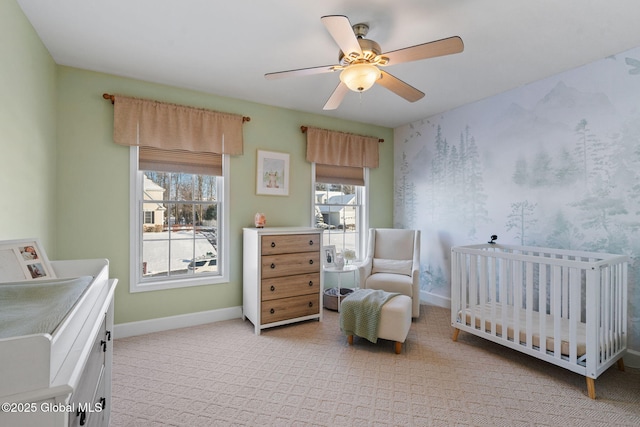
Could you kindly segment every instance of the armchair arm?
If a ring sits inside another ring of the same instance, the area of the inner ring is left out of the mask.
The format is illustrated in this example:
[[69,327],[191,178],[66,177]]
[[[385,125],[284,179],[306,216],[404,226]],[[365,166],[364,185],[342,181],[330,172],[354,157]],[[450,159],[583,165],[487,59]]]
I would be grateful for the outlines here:
[[365,288],[365,283],[367,278],[371,275],[372,269],[372,257],[367,257],[363,262],[358,265],[358,273],[360,284],[359,288]]

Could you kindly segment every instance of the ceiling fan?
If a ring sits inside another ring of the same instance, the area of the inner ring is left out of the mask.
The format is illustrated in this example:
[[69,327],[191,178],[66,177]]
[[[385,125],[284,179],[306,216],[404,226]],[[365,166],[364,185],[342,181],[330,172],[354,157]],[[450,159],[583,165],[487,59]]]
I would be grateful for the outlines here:
[[464,48],[462,39],[456,36],[384,53],[375,41],[364,38],[368,32],[369,26],[363,23],[352,25],[347,17],[342,15],[327,15],[320,19],[340,48],[338,64],[270,73],[265,74],[266,79],[275,79],[287,77],[309,75],[340,71],[340,82],[324,106],[323,110],[332,110],[338,107],[349,90],[360,92],[366,91],[377,83],[410,102],[414,102],[424,97],[424,93],[383,70],[378,68],[403,63],[462,52]]

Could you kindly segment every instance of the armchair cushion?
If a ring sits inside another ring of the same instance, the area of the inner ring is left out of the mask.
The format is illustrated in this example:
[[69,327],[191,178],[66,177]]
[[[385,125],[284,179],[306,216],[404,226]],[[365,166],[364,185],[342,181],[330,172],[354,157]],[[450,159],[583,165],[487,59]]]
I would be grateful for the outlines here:
[[387,292],[394,292],[413,297],[413,281],[411,276],[388,273],[377,273],[370,276],[366,279],[366,288],[375,289],[383,289]]
[[373,258],[372,267],[372,274],[379,273],[384,273],[399,274],[409,276],[411,276],[412,272],[413,261],[411,259],[405,260],[389,259],[377,258]]

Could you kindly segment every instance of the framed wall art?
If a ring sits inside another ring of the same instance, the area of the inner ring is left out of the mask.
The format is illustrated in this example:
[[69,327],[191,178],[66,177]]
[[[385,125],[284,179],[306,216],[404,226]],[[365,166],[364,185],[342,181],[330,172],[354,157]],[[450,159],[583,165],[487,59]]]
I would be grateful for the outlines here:
[[55,274],[50,264],[46,254],[37,238],[20,240],[0,241],[0,282],[7,282],[27,280],[46,279],[50,279],[55,278]]
[[258,150],[257,155],[257,195],[270,195],[289,196],[289,154],[285,153],[273,152]]

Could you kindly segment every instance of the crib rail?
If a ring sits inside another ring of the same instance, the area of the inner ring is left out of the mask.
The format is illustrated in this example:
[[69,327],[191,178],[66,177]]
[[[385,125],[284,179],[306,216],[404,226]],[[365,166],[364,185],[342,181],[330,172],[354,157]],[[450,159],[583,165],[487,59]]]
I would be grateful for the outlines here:
[[530,247],[490,244],[452,247],[452,299],[451,322],[454,327],[477,335],[589,377],[596,378],[622,356],[627,347],[627,281],[628,257],[619,255]]

